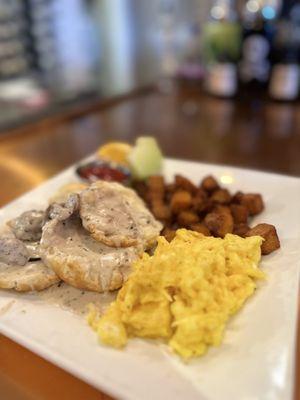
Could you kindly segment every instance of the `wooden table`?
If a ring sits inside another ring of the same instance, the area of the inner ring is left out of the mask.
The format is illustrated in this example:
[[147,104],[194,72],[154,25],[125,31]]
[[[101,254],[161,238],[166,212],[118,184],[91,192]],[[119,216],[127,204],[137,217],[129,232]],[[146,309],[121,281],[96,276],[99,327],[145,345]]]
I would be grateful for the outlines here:
[[[158,139],[164,152],[168,156],[207,162],[232,165],[300,176],[300,104],[284,104],[245,99],[237,101],[218,99],[204,95],[196,85],[177,83],[166,92],[162,93],[157,90],[144,90],[116,101],[91,103],[58,116],[45,119],[39,122],[0,135],[0,173],[1,189],[0,206],[39,184],[69,165],[79,160],[96,149],[101,144],[110,140],[134,141],[135,137],[146,134],[154,136]],[[110,399],[103,394],[8,339],[2,335],[0,339],[0,399],[13,399]],[[299,365],[300,359],[299,345],[300,341],[298,328],[297,375],[300,375]],[[295,399],[300,399],[300,390],[296,388]]]

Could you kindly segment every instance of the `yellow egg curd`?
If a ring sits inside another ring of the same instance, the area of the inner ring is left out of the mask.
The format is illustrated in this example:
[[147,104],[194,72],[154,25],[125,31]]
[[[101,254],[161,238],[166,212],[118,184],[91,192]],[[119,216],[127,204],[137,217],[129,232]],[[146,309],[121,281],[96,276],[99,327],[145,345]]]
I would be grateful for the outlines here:
[[261,256],[260,247],[263,239],[258,236],[243,238],[228,233],[224,239],[204,236],[196,232],[180,229],[170,243],[163,237],[158,237],[158,245],[153,255],[143,254],[142,258],[135,263],[132,273],[105,314],[101,318],[97,313],[95,308],[91,308],[88,320],[90,324],[97,333],[101,343],[118,348],[124,347],[130,337],[138,337],[164,340],[177,354],[186,359],[204,354],[210,345],[217,346],[222,342],[226,321],[240,309],[248,297],[252,295],[256,287],[256,280],[264,278],[264,274],[258,267]]

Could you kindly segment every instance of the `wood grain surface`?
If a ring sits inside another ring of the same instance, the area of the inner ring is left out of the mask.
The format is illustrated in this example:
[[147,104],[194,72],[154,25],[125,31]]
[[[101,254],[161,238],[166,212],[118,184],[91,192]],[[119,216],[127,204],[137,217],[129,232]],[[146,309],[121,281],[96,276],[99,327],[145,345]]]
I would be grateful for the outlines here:
[[[104,102],[98,101],[64,113],[54,117],[50,117],[14,130],[0,134],[0,177],[1,185],[0,206],[38,185],[63,169],[92,152],[101,144],[113,140],[133,142],[138,135],[151,135],[157,138],[166,156],[206,162],[237,166],[300,176],[300,105],[269,102],[257,99],[227,100],[210,97],[202,93],[198,86],[185,83],[173,83],[167,91],[151,90],[144,90],[116,101]],[[110,399],[107,396],[37,356],[3,336],[0,336],[0,398],[5,400],[62,399]],[[297,362],[295,400],[300,398],[299,383],[300,341],[298,328],[298,345],[296,357]]]

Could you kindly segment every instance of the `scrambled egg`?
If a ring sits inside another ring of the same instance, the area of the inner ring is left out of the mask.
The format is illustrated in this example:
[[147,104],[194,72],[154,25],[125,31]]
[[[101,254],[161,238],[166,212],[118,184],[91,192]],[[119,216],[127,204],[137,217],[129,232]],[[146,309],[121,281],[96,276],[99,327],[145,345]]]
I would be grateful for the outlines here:
[[118,348],[125,346],[129,337],[139,337],[165,340],[173,350],[185,359],[203,354],[210,345],[216,346],[221,343],[226,323],[231,315],[235,314],[242,306],[248,297],[252,295],[256,287],[256,280],[264,277],[264,273],[257,268],[261,257],[260,245],[263,239],[258,236],[250,237],[245,239],[228,233],[224,239],[204,236],[196,232],[180,229],[170,244],[163,237],[159,237],[157,249],[152,257],[146,253],[134,265],[132,274],[119,292],[117,298],[102,317],[98,316],[95,308],[91,309],[88,319],[91,326],[97,331],[100,341],[105,344]]

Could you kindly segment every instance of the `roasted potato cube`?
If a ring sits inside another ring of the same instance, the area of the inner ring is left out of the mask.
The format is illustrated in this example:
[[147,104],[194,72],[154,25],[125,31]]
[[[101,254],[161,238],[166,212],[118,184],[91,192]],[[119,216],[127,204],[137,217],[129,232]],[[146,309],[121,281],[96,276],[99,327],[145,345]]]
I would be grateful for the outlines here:
[[210,198],[214,203],[221,204],[229,204],[231,199],[231,196],[228,190],[226,189],[219,189],[215,191],[214,191]]
[[170,183],[165,186],[165,195],[166,201],[170,202],[172,196],[175,192],[176,191],[176,187],[174,183]]
[[176,230],[171,229],[167,227],[166,228],[165,227],[161,233],[161,235],[165,237],[168,242],[169,240],[169,242],[173,240],[176,234]]
[[250,229],[246,234],[247,237],[252,236],[260,236],[264,238],[265,239],[262,244],[261,247],[262,254],[265,255],[269,254],[279,248],[280,248],[280,243],[276,230],[276,228],[272,225],[264,223],[261,223]]
[[248,208],[242,205],[238,204],[232,204],[231,203],[230,208],[233,218],[235,224],[247,223],[248,218],[249,214]]
[[166,185],[165,188],[166,192],[169,194],[173,194],[176,190],[176,188],[175,183],[170,183]]
[[147,196],[147,202],[151,205],[155,204],[156,203],[163,203],[164,199],[164,196],[159,192],[149,190]]
[[176,231],[176,230],[180,228],[177,222],[178,221],[173,221],[173,223],[168,227],[171,229]]
[[188,209],[192,204],[192,198],[191,194],[188,191],[180,190],[174,193],[171,199],[171,208],[172,212],[176,214],[180,212],[181,211]]
[[178,214],[177,219],[179,225],[183,227],[187,227],[192,224],[195,223],[199,222],[199,217],[196,213],[192,211],[186,210],[187,211],[182,211]]
[[261,213],[264,208],[264,205],[262,197],[260,194],[244,194],[241,198],[240,204],[244,206],[248,209],[250,215],[252,216]]
[[232,198],[231,202],[236,204],[240,204],[241,202],[242,196],[243,198],[244,193],[240,191],[239,191],[235,193]]
[[209,230],[204,223],[193,223],[195,224],[191,224],[189,228],[194,231],[201,233],[206,236],[211,236],[211,234]]
[[197,188],[197,190],[195,194],[195,197],[198,198],[207,199],[208,197],[207,192],[201,188]]
[[179,175],[175,175],[175,185],[177,189],[182,189],[194,194],[197,192],[197,186],[193,184],[190,180],[183,176],[178,174]]
[[207,176],[202,180],[201,185],[202,189],[210,193],[218,189],[219,187],[219,185],[215,178],[212,176]]
[[150,176],[148,179],[147,183],[148,193],[147,197],[149,202],[151,203],[155,202],[159,200],[163,201],[164,199],[165,191],[165,187],[164,178],[161,176]]
[[222,214],[231,214],[231,211],[229,207],[228,206],[220,205],[219,204],[217,205],[213,208],[213,212],[214,212]]
[[192,206],[193,210],[194,210],[199,213],[206,211],[207,211],[210,204],[210,202],[206,199],[204,199],[200,197],[194,197],[192,200]]
[[233,229],[233,219],[231,215],[232,214],[224,213],[222,214],[213,212],[206,215],[204,222],[207,227],[213,235],[213,236],[222,237],[222,238],[228,233],[232,233]]
[[165,190],[165,186],[164,177],[159,175],[152,175],[154,176],[150,176],[147,181],[147,185],[150,191],[151,190],[164,194]]
[[244,237],[246,237],[246,233],[248,232],[250,228],[249,227],[246,223],[239,223],[234,225],[233,231],[232,233],[239,236]]
[[153,216],[159,220],[164,221],[166,222],[170,220],[172,215],[171,216],[171,211],[169,206],[160,201],[155,201],[152,205],[151,209]]

